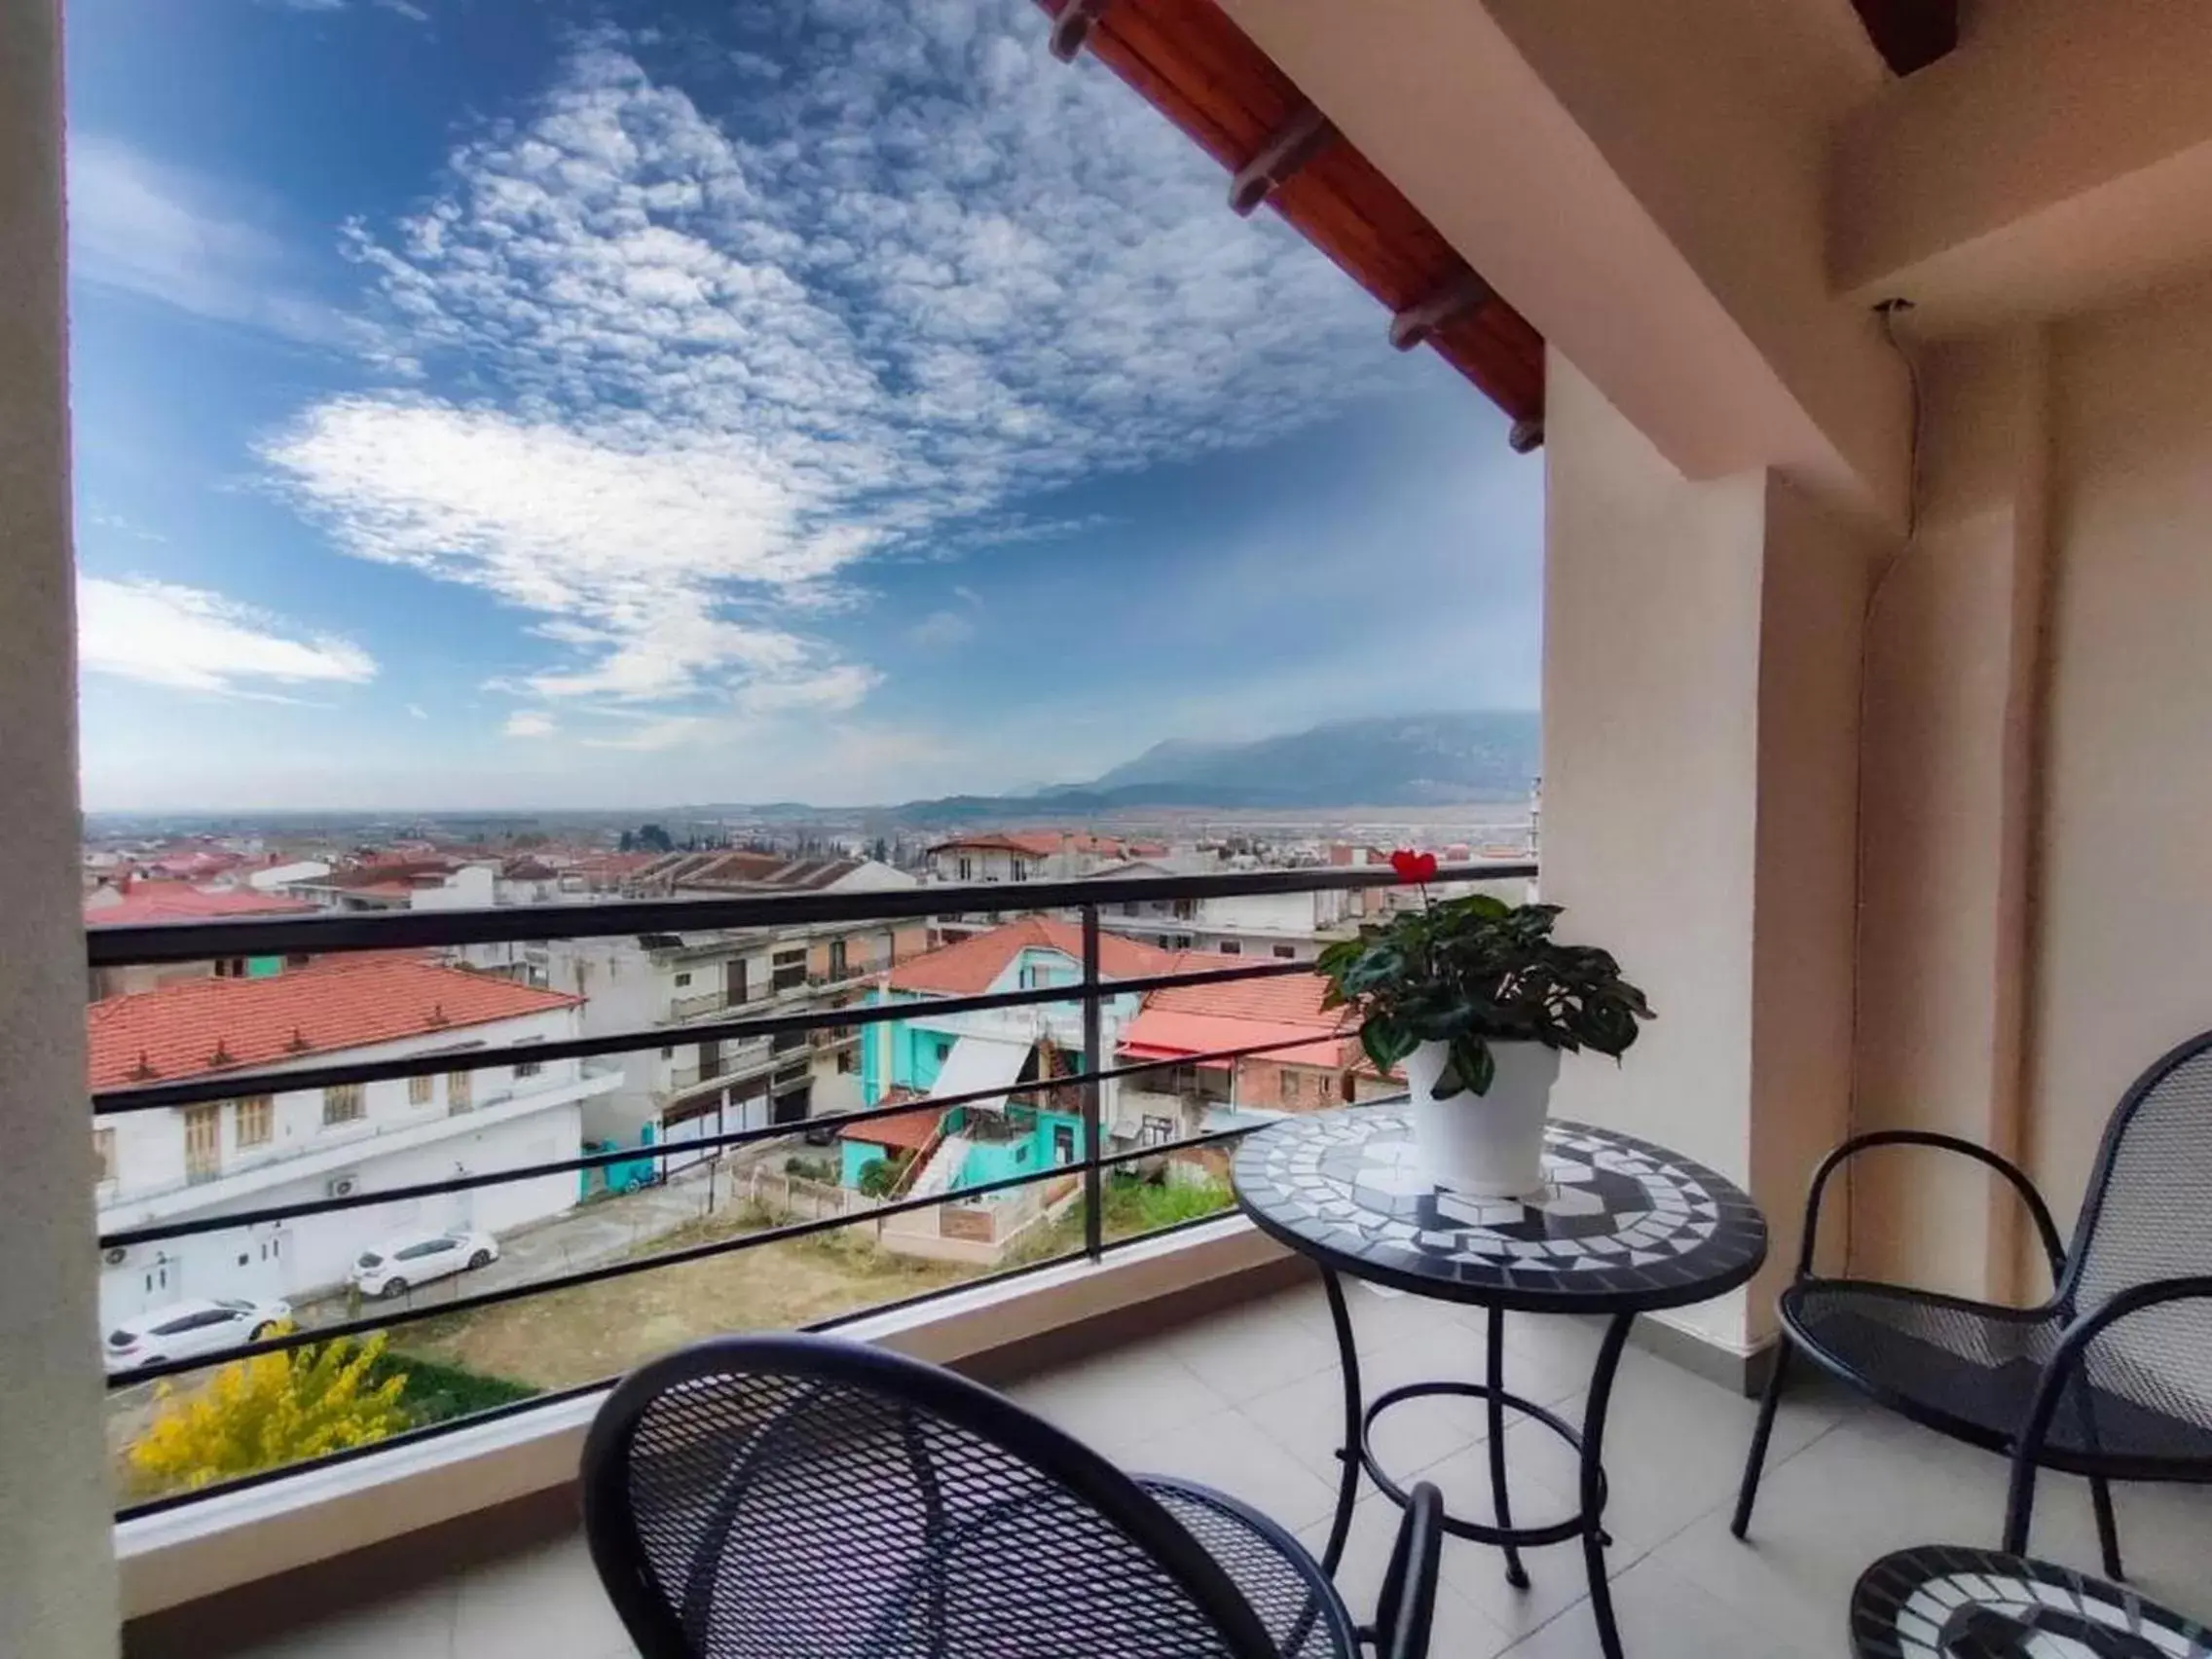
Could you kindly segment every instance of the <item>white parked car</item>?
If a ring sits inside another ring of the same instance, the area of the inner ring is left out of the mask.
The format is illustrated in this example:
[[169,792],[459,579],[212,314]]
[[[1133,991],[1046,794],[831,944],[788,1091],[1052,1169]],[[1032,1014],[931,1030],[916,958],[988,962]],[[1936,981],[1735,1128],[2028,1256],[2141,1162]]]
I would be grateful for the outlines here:
[[365,1296],[393,1297],[427,1281],[487,1265],[498,1257],[498,1241],[488,1233],[463,1229],[414,1233],[390,1237],[358,1257],[350,1274],[351,1281]]
[[224,1299],[180,1301],[122,1322],[108,1335],[102,1350],[106,1369],[112,1373],[165,1361],[216,1352],[267,1337],[291,1316],[291,1306],[279,1300]]

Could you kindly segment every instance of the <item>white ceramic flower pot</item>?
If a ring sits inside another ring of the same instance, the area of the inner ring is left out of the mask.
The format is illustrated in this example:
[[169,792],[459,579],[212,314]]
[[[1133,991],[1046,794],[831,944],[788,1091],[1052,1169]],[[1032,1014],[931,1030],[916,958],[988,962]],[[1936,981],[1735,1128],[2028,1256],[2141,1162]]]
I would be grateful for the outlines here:
[[1542,1183],[1541,1157],[1550,1093],[1560,1068],[1560,1051],[1534,1042],[1491,1043],[1496,1070],[1488,1092],[1479,1095],[1467,1089],[1439,1101],[1432,1093],[1450,1053],[1445,1043],[1421,1043],[1403,1062],[1409,1086],[1415,1141],[1428,1166],[1443,1186],[1472,1197],[1516,1197],[1534,1192]]

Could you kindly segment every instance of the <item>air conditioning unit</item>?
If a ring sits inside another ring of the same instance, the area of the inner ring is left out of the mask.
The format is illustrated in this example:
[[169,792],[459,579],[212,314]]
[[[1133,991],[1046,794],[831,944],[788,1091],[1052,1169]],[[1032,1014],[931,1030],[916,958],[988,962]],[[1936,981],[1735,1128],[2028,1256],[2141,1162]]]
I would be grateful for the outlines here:
[[326,1196],[333,1198],[350,1198],[358,1191],[358,1178],[356,1174],[349,1173],[330,1177],[325,1184]]

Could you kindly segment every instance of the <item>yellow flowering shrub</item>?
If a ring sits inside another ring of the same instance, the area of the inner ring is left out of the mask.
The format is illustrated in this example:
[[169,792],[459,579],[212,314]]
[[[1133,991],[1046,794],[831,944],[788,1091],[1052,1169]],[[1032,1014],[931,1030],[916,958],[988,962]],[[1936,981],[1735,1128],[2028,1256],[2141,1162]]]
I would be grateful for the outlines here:
[[378,1442],[409,1424],[399,1398],[408,1381],[402,1371],[378,1382],[372,1377],[386,1343],[381,1334],[364,1344],[337,1341],[241,1359],[221,1368],[203,1386],[181,1394],[166,1382],[158,1385],[155,1420],[128,1451],[133,1482],[151,1493],[196,1489],[218,1481]]

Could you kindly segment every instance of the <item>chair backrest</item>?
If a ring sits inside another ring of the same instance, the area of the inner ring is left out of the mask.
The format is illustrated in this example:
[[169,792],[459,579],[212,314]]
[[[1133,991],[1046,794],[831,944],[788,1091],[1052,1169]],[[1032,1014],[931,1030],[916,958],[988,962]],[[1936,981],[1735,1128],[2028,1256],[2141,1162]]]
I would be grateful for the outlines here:
[[2154,1062],[2130,1087],[2108,1124],[2078,1222],[2062,1293],[2077,1313],[2090,1312],[2121,1291],[2149,1280],[2212,1273],[2212,1031],[2178,1046]]
[[794,1335],[719,1339],[650,1362],[616,1387],[596,1419],[583,1457],[583,1492],[588,1545],[606,1588],[645,1659],[783,1659],[802,1655],[887,1659],[1055,1659],[1086,1652],[1148,1659],[1272,1659],[1276,1651],[1258,1617],[1223,1572],[1162,1507],[1100,1456],[1000,1396],[940,1368],[834,1339]]

